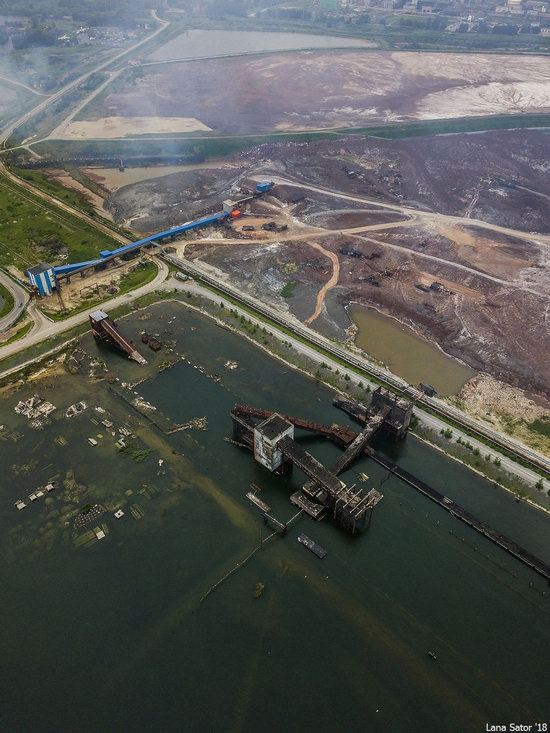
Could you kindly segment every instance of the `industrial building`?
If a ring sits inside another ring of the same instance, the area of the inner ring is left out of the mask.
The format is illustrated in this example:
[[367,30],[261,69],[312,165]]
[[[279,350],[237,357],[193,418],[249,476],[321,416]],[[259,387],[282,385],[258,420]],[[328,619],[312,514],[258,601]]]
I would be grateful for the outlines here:
[[[318,519],[325,513],[329,514],[336,523],[352,534],[362,531],[368,526],[374,508],[383,497],[375,488],[368,490],[346,485],[339,477],[366,448],[369,442],[378,431],[383,431],[396,439],[402,438],[408,430],[412,409],[412,404],[393,395],[382,388],[378,388],[369,407],[343,399],[335,400],[337,405],[361,421],[363,430],[359,434],[341,425],[326,426],[290,416],[242,405],[235,405],[231,413],[235,436],[238,441],[252,450],[255,460],[273,473],[282,474],[296,466],[308,477],[306,483],[290,497],[291,502],[314,519]],[[326,468],[295,439],[295,428],[319,434],[335,441],[345,449],[331,469]]]
[[269,192],[273,187],[273,182],[261,182],[256,185],[254,193],[237,201],[228,200],[224,202],[222,211],[208,216],[179,225],[134,242],[124,245],[113,250],[103,250],[99,252],[99,258],[83,262],[60,265],[53,265],[42,263],[25,271],[28,280],[35,293],[41,297],[50,296],[54,290],[59,290],[59,277],[68,276],[95,268],[102,268],[109,262],[118,257],[123,257],[132,253],[137,253],[144,247],[155,244],[160,244],[164,240],[173,240],[176,236],[211,225],[216,225],[233,218],[240,216],[239,205]]
[[89,315],[89,319],[92,332],[96,340],[100,342],[107,342],[113,344],[119,349],[127,354],[129,358],[140,364],[147,364],[146,360],[122,334],[114,321],[112,321],[106,312],[102,310],[97,310]]

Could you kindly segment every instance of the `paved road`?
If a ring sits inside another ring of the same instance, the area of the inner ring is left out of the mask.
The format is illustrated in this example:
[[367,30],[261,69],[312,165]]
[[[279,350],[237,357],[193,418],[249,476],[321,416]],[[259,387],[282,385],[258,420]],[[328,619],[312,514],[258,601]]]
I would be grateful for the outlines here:
[[[45,341],[50,337],[54,336],[87,321],[89,312],[96,309],[101,306],[96,306],[59,322],[49,320],[41,313],[35,321],[35,326],[26,336],[13,343],[0,348],[0,360],[19,352],[29,347]],[[102,303],[101,307],[109,310],[130,302],[134,299],[160,288],[169,273],[167,265],[159,260],[154,260],[160,269],[157,276],[149,283],[129,293],[115,297]],[[36,310],[32,315],[36,318]],[[36,305],[30,307],[36,308]]]
[[7,274],[0,270],[0,283],[10,292],[14,299],[14,305],[11,311],[0,319],[0,332],[7,330],[23,311],[29,299],[29,294],[25,289],[13,280]]
[[363,356],[358,355],[349,350],[343,349],[306,326],[296,319],[256,298],[236,289],[226,280],[220,279],[219,272],[203,263],[199,267],[197,262],[191,263],[166,254],[162,258],[175,265],[188,275],[214,287],[245,306],[253,308],[260,316],[265,316],[279,325],[309,342],[314,350],[316,346],[329,353],[337,360],[347,363],[350,369],[356,368],[398,391],[404,394],[426,412],[433,411],[443,420],[452,419],[460,425],[462,430],[470,430],[484,438],[492,441],[502,448],[509,450],[543,469],[550,475],[550,459],[515,439],[498,432],[491,426],[470,416],[436,397],[431,398],[423,394],[403,380],[382,367],[376,366]]
[[21,179],[8,169],[0,158],[0,176],[3,176],[22,188],[32,193],[34,197],[40,198],[45,201],[50,205],[62,210],[98,229],[110,236],[113,239],[123,244],[130,242],[131,240],[125,236],[115,231],[108,226],[82,211],[69,205],[62,201],[48,194],[29,182]]
[[125,56],[131,54],[141,46],[150,41],[171,24],[167,21],[162,20],[152,11],[153,16],[159,23],[159,27],[151,34],[90,70],[77,78],[58,91],[46,98],[37,105],[13,122],[4,130],[0,134],[0,147],[6,147],[6,143],[16,129],[38,114],[67,93],[81,84],[94,74],[101,71]]

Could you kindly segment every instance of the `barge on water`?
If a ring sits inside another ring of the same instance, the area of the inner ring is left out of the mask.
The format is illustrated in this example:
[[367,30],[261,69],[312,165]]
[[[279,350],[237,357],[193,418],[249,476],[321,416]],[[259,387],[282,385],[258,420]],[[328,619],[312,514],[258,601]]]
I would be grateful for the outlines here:
[[327,551],[319,545],[306,535],[302,533],[297,537],[298,541],[318,557],[318,558],[323,559],[327,555]]

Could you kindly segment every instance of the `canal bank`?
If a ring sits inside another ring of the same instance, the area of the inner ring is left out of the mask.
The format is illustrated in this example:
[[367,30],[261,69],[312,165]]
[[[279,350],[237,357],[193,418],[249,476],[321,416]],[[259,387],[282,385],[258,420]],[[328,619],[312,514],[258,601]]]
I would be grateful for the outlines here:
[[[88,367],[80,373],[30,384],[2,400],[0,424],[6,425],[0,455],[5,510],[0,517],[3,585],[10,602],[0,609],[4,662],[11,672],[2,681],[2,728],[58,731],[116,729],[179,731],[182,718],[194,730],[300,730],[303,726],[345,731],[466,731],[500,717],[542,719],[548,712],[545,654],[549,639],[547,587],[535,575],[366,458],[342,477],[351,484],[363,472],[384,495],[368,532],[354,541],[326,521],[317,523],[304,519],[284,538],[271,543],[199,606],[202,595],[251,551],[268,532],[244,495],[254,481],[277,518],[284,520],[295,514],[288,497],[300,484],[300,473],[282,478],[272,476],[224,438],[232,436],[229,412],[235,401],[302,415],[325,423],[342,422],[342,413],[331,406],[332,391],[275,360],[241,337],[178,303],[165,303],[123,318],[121,328],[134,339],[141,329],[158,335],[165,345],[159,353],[147,351],[149,365],[143,369],[105,348],[98,352],[89,334],[82,339],[82,348],[100,360],[93,378]],[[550,559],[546,518],[411,437],[399,445],[381,439],[376,449],[536,552]],[[96,502],[105,506],[106,537],[86,547],[74,545],[71,512]],[[12,407],[39,390],[58,408],[42,429],[33,429]],[[58,489],[19,513],[11,503],[57,473]],[[126,423],[134,435],[132,453],[118,453],[105,420],[115,429]],[[113,401],[112,386],[149,405],[157,428],[124,400]],[[327,442],[309,439],[306,448],[329,466],[340,452]],[[296,539],[304,531],[329,552],[323,561],[306,552]],[[205,417],[208,428],[168,433],[170,426]],[[84,413],[65,420],[65,410],[80,399],[88,403]],[[253,596],[258,582],[266,587],[260,599]],[[120,505],[125,513],[119,521],[112,514]],[[86,440],[93,435],[99,443],[93,448]],[[210,705],[212,689],[216,689],[216,706]],[[31,690],[33,706],[24,704]],[[158,371],[167,360],[175,365]]]

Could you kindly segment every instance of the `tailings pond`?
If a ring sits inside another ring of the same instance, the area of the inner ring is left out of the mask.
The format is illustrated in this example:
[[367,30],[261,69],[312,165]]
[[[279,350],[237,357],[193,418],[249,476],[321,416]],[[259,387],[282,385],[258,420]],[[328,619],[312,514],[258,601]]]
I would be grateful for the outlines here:
[[[82,339],[82,350],[105,361],[102,367],[81,353],[67,364],[3,393],[0,409],[0,567],[3,601],[0,607],[1,683],[0,730],[63,733],[110,731],[321,731],[437,733],[485,730],[486,721],[540,722],[550,718],[548,651],[550,643],[550,591],[543,579],[365,457],[342,477],[347,482],[360,481],[359,471],[368,475],[365,488],[378,487],[384,496],[366,533],[352,539],[327,517],[319,523],[301,516],[283,539],[276,537],[200,604],[203,595],[268,535],[260,515],[244,496],[254,481],[277,518],[286,522],[296,511],[287,498],[305,479],[297,470],[283,478],[272,476],[231,441],[230,408],[238,401],[328,422],[346,422],[345,415],[331,405],[332,391],[274,360],[249,342],[178,303],[165,303],[120,320],[120,327],[150,361],[144,368],[108,348],[99,349],[89,334]],[[547,561],[550,557],[549,518],[410,436],[398,446],[380,437],[375,447]],[[36,393],[57,407],[47,420],[17,414],[13,408]],[[330,466],[340,451],[332,444],[297,433],[316,457]],[[303,531],[329,552],[321,561],[297,542]],[[139,341],[140,328],[158,336],[165,346],[155,354]],[[27,497],[52,479],[56,487],[31,501]],[[86,408],[67,418],[68,407],[82,400]],[[27,504],[19,511],[13,504],[20,498]],[[265,590],[255,598],[258,582]]]
[[204,163],[190,164],[167,166],[146,166],[126,167],[122,172],[118,167],[104,168],[92,168],[84,169],[84,172],[98,179],[100,183],[111,191],[116,190],[127,185],[138,183],[143,181],[166,176],[178,173],[196,170],[206,170],[211,169],[218,170],[232,167],[231,164],[223,163],[206,162]]
[[372,308],[353,306],[350,311],[351,317],[358,329],[355,342],[364,352],[386,365],[389,370],[416,386],[421,382],[432,384],[441,396],[455,395],[469,379],[475,375],[476,371],[447,355],[433,343],[421,337],[410,328],[391,317],[385,315]]
[[169,41],[150,55],[149,61],[164,61],[177,59],[210,57],[214,55],[251,53],[256,52],[321,48],[322,49],[354,47],[371,48],[376,45],[368,41],[346,37],[329,36],[291,33],[244,31],[208,30],[192,29]]

